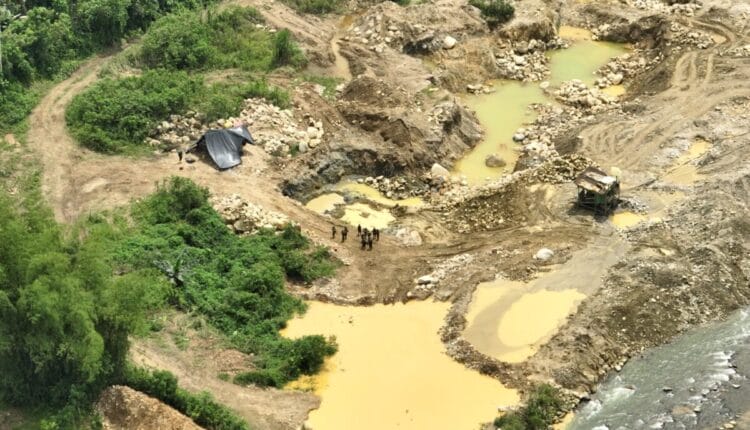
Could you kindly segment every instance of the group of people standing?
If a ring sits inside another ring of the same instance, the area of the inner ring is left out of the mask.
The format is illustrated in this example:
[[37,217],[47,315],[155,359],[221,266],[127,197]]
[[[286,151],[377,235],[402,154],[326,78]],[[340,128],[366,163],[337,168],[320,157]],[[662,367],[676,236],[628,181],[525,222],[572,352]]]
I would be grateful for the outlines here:
[[[357,237],[360,237],[361,249],[363,250],[367,249],[372,250],[374,241],[379,241],[380,235],[380,230],[376,228],[369,230],[366,228],[362,228],[362,226],[358,224],[357,229]],[[348,234],[348,228],[344,226],[341,231],[341,242],[346,241]],[[335,225],[333,225],[331,230],[332,234],[332,239],[335,239],[337,234],[337,229]]]

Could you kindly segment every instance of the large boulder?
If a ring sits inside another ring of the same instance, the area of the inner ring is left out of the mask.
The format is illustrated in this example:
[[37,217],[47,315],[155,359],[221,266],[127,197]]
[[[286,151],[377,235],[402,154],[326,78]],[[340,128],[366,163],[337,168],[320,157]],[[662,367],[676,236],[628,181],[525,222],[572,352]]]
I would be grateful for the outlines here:
[[431,173],[433,177],[441,177],[445,178],[449,176],[450,172],[444,167],[438,163],[434,163],[431,168]]
[[497,154],[489,154],[485,159],[485,165],[488,167],[504,167],[508,164],[507,163],[502,157]]

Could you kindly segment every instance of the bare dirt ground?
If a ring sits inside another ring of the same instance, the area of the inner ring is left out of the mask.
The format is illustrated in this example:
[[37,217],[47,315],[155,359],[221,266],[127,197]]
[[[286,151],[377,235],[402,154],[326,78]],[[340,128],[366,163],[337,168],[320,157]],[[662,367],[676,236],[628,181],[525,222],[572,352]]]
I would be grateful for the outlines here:
[[[425,96],[434,67],[424,60],[454,55],[410,56],[400,50],[423,35],[408,22],[409,14],[430,13],[465,44],[486,40],[488,33],[460,1],[441,1],[438,7],[415,5],[402,15],[388,3],[377,10],[407,34],[390,41],[365,41],[351,29],[378,20],[364,9],[348,18],[301,16],[279,2],[236,0],[237,4],[257,6],[272,26],[290,28],[311,56],[314,71],[342,77],[364,74],[379,81],[376,99],[384,97],[381,88],[397,88],[394,106],[326,102],[298,91],[294,96],[297,107],[336,125],[333,138],[321,150],[281,164],[256,146],[248,149],[243,166],[220,173],[203,160],[181,165],[173,154],[139,158],[100,155],[78,147],[66,130],[63,111],[74,96],[93,83],[108,57],[94,58],[48,93],[31,115],[28,143],[38,157],[43,170],[43,189],[60,221],[71,222],[88,212],[121,206],[154,190],[156,183],[172,175],[187,176],[216,195],[233,194],[288,216],[318,243],[328,245],[345,264],[336,279],[291,289],[302,297],[352,304],[367,304],[433,296],[455,302],[442,334],[451,355],[461,362],[523,388],[531,380],[550,380],[581,394],[590,389],[604,373],[647,346],[663,342],[694,324],[718,318],[748,301],[747,161],[750,151],[747,111],[750,97],[750,55],[733,54],[749,43],[746,14],[732,2],[707,2],[695,17],[669,16],[671,20],[713,36],[718,43],[706,49],[678,45],[662,49],[666,59],[642,79],[666,90],[629,93],[620,111],[605,112],[577,130],[570,151],[582,154],[603,166],[623,169],[625,195],[643,200],[677,192],[685,198],[663,210],[665,221],[652,227],[617,233],[606,221],[570,209],[574,192],[572,185],[530,180],[478,199],[460,202],[448,211],[429,209],[399,221],[424,232],[425,245],[407,248],[385,235],[374,251],[360,251],[354,240],[343,244],[330,240],[331,219],[310,212],[297,201],[281,194],[281,183],[306,173],[320,180],[334,153],[351,158],[340,173],[376,174],[387,171],[414,175],[430,166],[433,158],[454,156],[470,146],[444,129],[439,145],[429,141],[428,111],[437,104],[456,99],[447,89],[461,88],[464,81],[444,81],[436,96]],[[476,284],[501,274],[511,279],[530,281],[576,255],[587,255],[596,262],[603,238],[614,236],[629,249],[601,281],[585,263],[572,264],[562,275],[590,295],[560,331],[526,363],[512,366],[482,355],[461,338],[465,312]],[[189,350],[181,350],[171,339],[137,341],[133,355],[138,362],[174,372],[188,389],[208,390],[261,429],[296,428],[318,401],[313,395],[238,387],[215,377],[221,371],[213,354],[224,353],[218,344],[192,340]],[[675,185],[663,180],[673,167],[663,159],[665,151],[684,151],[684,142],[699,137],[711,142],[711,151],[696,162],[701,177],[695,184]],[[455,268],[430,291],[415,289],[415,278],[428,274],[452,257],[471,254],[472,262]],[[472,51],[464,80],[491,76],[484,56]],[[490,227],[460,233],[445,213],[483,221]],[[575,1],[565,3],[559,21],[579,21],[585,4]],[[530,258],[541,246],[557,250],[556,259],[546,264]],[[406,138],[392,138],[394,117],[403,121]],[[730,287],[717,294],[709,286],[716,276]],[[541,29],[514,25],[514,34],[525,36]],[[703,260],[723,267],[720,272],[701,270]],[[654,302],[665,308],[660,312],[643,313]],[[663,292],[659,296],[643,291],[644,284]],[[726,214],[725,220],[707,222],[707,218]],[[710,288],[692,301],[699,287]],[[345,109],[358,108],[356,119]],[[611,9],[628,8],[612,2]],[[683,307],[699,314],[693,318]],[[448,62],[461,62],[458,54]]]

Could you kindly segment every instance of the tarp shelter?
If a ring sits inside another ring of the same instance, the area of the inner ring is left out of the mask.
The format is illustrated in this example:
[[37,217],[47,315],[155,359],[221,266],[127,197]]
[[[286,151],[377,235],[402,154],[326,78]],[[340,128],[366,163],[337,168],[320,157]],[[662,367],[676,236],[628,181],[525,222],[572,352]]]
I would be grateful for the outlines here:
[[212,159],[220,169],[228,169],[241,164],[242,147],[246,143],[254,144],[254,140],[246,127],[243,126],[218,130],[208,130],[197,142],[193,147],[204,148]]

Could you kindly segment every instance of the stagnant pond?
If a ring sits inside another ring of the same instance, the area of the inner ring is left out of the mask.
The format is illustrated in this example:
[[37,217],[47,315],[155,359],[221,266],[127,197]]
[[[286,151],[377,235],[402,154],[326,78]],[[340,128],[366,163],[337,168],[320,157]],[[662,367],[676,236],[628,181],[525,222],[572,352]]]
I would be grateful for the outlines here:
[[[549,103],[554,102],[539,87],[538,83],[523,83],[516,81],[496,81],[492,93],[465,97],[464,101],[476,114],[485,131],[484,139],[471,151],[455,164],[454,173],[464,176],[470,184],[477,184],[513,171],[518,155],[519,145],[511,139],[517,129],[534,120],[537,114],[528,107],[536,103]],[[604,65],[612,58],[627,52],[627,48],[619,44],[593,41],[587,31],[563,26],[560,31],[560,36],[573,42],[570,48],[549,52],[551,74],[548,80],[553,87],[573,79],[578,79],[589,85],[593,85],[597,77],[594,72]],[[507,163],[505,167],[489,167],[485,165],[485,158],[491,154],[497,154]],[[614,87],[607,92],[611,95],[619,95],[625,90],[621,87]]]
[[294,338],[308,334],[335,335],[340,350],[327,362],[326,369],[319,375],[304,382],[323,398],[320,408],[311,412],[306,426],[315,430],[338,429],[380,430],[385,429],[421,429],[448,430],[476,428],[479,423],[492,420],[498,407],[509,406],[519,402],[518,394],[496,380],[469,369],[447,356],[437,333],[448,310],[448,303],[426,301],[404,304],[348,307],[312,302],[305,316],[291,321],[283,335]]

